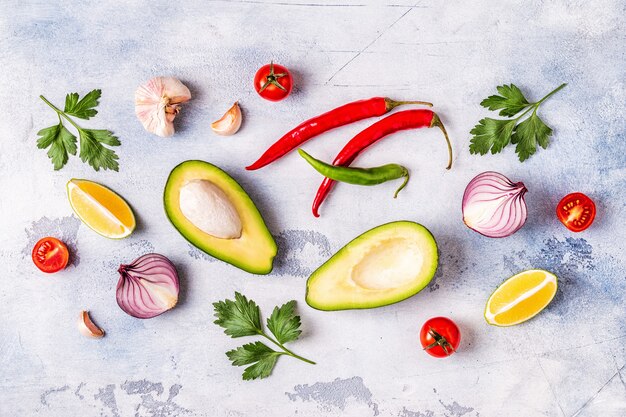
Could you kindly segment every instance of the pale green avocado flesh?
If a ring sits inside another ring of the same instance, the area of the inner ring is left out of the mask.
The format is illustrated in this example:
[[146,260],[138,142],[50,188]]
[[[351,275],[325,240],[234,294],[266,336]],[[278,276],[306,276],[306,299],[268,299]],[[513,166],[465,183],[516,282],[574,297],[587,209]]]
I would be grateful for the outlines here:
[[[170,174],[164,190],[164,206],[167,217],[176,229],[192,244],[208,254],[214,257],[229,263],[243,270],[256,274],[268,274],[272,270],[274,258],[277,252],[277,246],[264,221],[255,205],[248,195],[234,179],[221,169],[207,162],[196,160],[190,160],[182,163],[175,167]],[[180,188],[194,180],[207,180],[224,192],[236,210],[242,224],[241,235],[237,238],[218,238],[207,233],[197,227],[183,215],[180,206]]]
[[379,226],[364,233],[347,244],[314,272],[307,281],[306,301],[311,307],[321,310],[337,310],[375,308],[398,302],[413,296],[427,286],[434,276],[437,268],[438,260],[437,245],[433,236],[424,226],[410,221],[398,221]]

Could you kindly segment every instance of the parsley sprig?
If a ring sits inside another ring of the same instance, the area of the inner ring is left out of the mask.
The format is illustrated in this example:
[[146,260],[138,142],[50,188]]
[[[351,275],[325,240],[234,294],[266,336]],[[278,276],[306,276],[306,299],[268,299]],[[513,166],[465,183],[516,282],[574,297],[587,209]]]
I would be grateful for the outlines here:
[[[518,87],[513,84],[498,86],[497,90],[500,95],[491,95],[480,103],[484,107],[492,111],[499,110],[499,116],[512,117],[522,112],[518,117],[511,119],[503,119],[483,118],[470,132],[473,136],[470,142],[470,153],[483,155],[490,151],[494,154],[501,152],[504,147],[511,143],[516,145],[515,150],[521,162],[527,159],[536,152],[537,144],[546,149],[549,143],[549,137],[552,133],[552,129],[541,120],[537,114],[538,107],[555,93],[568,85],[564,83],[538,101],[533,103],[529,102]],[[531,115],[520,122],[521,119],[532,111]]]
[[83,162],[87,162],[98,172],[100,168],[118,171],[119,166],[117,161],[118,157],[114,151],[104,146],[120,146],[120,141],[110,131],[99,129],[89,129],[81,128],[70,116],[87,120],[97,114],[96,106],[101,95],[101,90],[97,89],[90,92],[80,99],[78,93],[71,93],[66,95],[64,110],[60,110],[42,95],[39,97],[56,112],[59,121],[58,125],[54,125],[43,129],[38,132],[39,138],[37,142],[38,148],[43,149],[49,148],[47,154],[51,160],[55,170],[61,169],[67,162],[70,155],[76,155],[78,149],[76,136],[65,127],[63,119],[69,122],[78,132],[80,143],[80,157]]
[[316,363],[298,355],[286,348],[284,344],[298,339],[301,333],[300,327],[301,323],[300,317],[295,314],[296,300],[290,301],[280,307],[275,307],[271,315],[267,320],[267,326],[274,338],[265,331],[261,323],[261,316],[259,306],[254,302],[236,291],[234,300],[225,300],[214,303],[216,321],[214,323],[224,328],[224,333],[234,338],[249,336],[259,336],[263,337],[282,350],[276,351],[260,341],[243,345],[226,353],[233,366],[253,365],[246,368],[243,373],[243,379],[248,380],[269,377],[280,355],[287,355],[299,359],[310,364]]

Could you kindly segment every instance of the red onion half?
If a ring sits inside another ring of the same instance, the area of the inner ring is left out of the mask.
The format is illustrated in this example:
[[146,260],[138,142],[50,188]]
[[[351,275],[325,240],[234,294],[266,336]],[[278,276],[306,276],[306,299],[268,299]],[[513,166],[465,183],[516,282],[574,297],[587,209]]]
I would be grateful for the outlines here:
[[524,224],[527,218],[527,208],[524,198],[527,189],[522,182],[513,183],[503,175],[496,172],[488,171],[478,175],[470,181],[465,190],[462,203],[463,221],[468,227],[485,236],[495,238],[507,237],[519,230]]
[[121,264],[119,268],[120,278],[117,285],[116,294],[117,303],[122,310],[133,317],[144,319],[155,317],[174,307],[178,303],[179,287],[179,281],[177,272],[171,261],[163,255],[152,253],[140,257],[128,265]]

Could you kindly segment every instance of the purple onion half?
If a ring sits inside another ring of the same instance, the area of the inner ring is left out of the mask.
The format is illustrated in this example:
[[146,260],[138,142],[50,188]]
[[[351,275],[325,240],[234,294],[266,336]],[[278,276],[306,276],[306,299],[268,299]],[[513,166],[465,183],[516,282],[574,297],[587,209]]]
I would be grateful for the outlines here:
[[119,268],[120,278],[117,285],[116,294],[117,303],[122,310],[133,317],[144,319],[155,317],[173,308],[178,303],[179,287],[179,281],[176,269],[170,260],[161,254],[151,253],[140,257],[128,265],[121,264]]
[[527,208],[524,198],[527,189],[522,182],[513,183],[505,176],[496,172],[488,171],[478,175],[470,181],[465,190],[462,203],[463,221],[468,227],[485,236],[495,238],[507,237],[519,230],[525,223],[527,218]]

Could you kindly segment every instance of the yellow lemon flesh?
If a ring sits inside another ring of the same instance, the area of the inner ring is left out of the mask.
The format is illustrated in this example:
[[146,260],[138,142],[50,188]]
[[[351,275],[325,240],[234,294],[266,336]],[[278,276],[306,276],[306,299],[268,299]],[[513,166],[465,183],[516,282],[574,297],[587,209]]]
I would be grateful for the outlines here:
[[67,184],[68,197],[72,208],[76,214],[86,225],[99,234],[108,238],[117,239],[127,237],[135,229],[136,223],[134,215],[130,207],[123,198],[108,188],[95,182],[79,179],[72,179]]
[[548,271],[540,270],[528,270],[513,276],[500,285],[493,293],[487,302],[485,313],[485,319],[490,324],[498,326],[510,326],[518,324],[532,318],[544,309],[553,299],[557,290],[557,277]]

